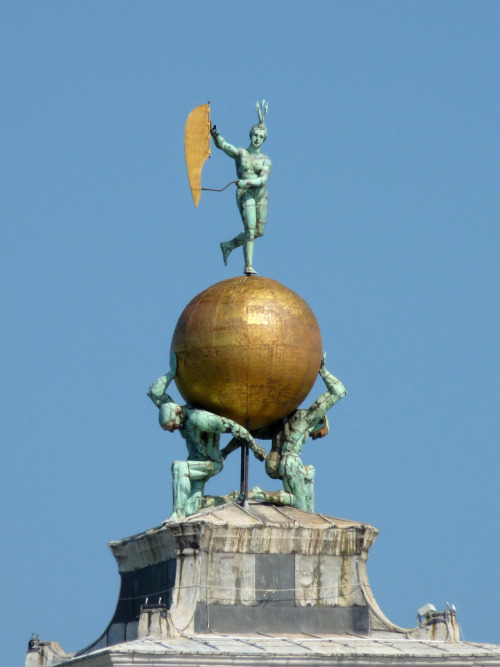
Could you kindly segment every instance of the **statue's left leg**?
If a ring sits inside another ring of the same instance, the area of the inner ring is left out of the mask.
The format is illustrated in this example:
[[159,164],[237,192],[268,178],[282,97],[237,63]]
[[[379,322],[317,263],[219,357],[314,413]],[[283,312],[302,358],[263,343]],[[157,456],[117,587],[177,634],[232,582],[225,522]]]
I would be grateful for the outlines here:
[[268,195],[267,188],[262,188],[260,193],[256,198],[256,220],[255,239],[263,236],[267,219],[268,209]]
[[227,257],[234,247],[237,247],[236,242],[243,245],[243,249],[245,261],[245,265],[244,274],[255,274],[252,264],[253,256],[253,243],[255,235],[256,223],[256,208],[255,193],[253,188],[247,189],[237,188],[236,195],[237,203],[244,227],[244,233],[239,235],[229,242],[220,244],[225,262]]
[[259,237],[263,236],[267,218],[268,204],[268,198],[267,187],[254,189],[254,197],[248,196],[244,201],[245,213],[242,217],[245,225],[245,241],[244,246],[245,268],[245,274],[254,274],[258,273],[253,269],[254,240]]
[[242,211],[242,216],[245,228],[245,239],[243,248],[245,264],[244,273],[248,275],[257,273],[253,268],[253,261],[254,241],[256,229],[256,205],[254,197],[249,197],[244,200]]

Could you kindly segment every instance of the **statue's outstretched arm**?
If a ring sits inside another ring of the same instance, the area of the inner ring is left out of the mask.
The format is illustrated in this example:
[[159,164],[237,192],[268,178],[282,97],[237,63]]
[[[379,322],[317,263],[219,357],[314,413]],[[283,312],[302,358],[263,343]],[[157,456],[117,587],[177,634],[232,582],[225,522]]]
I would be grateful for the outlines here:
[[[273,439],[282,426],[282,420],[278,421],[268,426],[257,429],[252,432],[252,437],[260,439],[269,440]],[[234,438],[220,451],[224,459],[230,454],[241,446],[241,442],[236,438]]]
[[148,390],[147,394],[158,408],[164,402],[172,402],[171,397],[166,392],[169,385],[177,373],[177,359],[175,354],[173,351],[170,356],[170,369],[166,374],[155,381]]
[[211,133],[216,147],[222,150],[229,156],[233,158],[238,155],[238,149],[230,144],[224,140],[224,138],[220,135],[215,126],[211,129]]
[[266,451],[263,447],[258,446],[251,434],[243,427],[229,419],[224,420],[230,423],[228,430],[232,433],[234,439],[236,439],[243,443],[248,445],[258,460],[264,461],[266,457]]
[[326,353],[324,353],[322,359],[319,373],[325,383],[328,391],[320,396],[307,411],[306,416],[308,423],[312,425],[325,416],[326,412],[338,402],[347,392],[343,384],[326,369],[325,365]]
[[242,443],[248,445],[253,452],[255,456],[261,460],[265,459],[266,453],[265,449],[258,446],[251,434],[244,428],[229,418],[221,417],[207,411],[197,409],[192,411],[190,418],[190,423],[192,427],[201,432],[224,433],[232,433],[233,439],[225,449],[225,457]]

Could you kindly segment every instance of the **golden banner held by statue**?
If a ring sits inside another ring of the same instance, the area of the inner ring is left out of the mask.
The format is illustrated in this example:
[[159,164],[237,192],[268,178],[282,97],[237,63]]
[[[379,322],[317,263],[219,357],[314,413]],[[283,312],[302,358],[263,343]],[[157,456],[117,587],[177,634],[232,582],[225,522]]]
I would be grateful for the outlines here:
[[211,126],[210,117],[210,103],[197,106],[190,114],[187,120],[185,128],[185,157],[190,187],[195,207],[197,207],[201,196],[201,174],[204,163],[211,153],[210,136],[210,130]]

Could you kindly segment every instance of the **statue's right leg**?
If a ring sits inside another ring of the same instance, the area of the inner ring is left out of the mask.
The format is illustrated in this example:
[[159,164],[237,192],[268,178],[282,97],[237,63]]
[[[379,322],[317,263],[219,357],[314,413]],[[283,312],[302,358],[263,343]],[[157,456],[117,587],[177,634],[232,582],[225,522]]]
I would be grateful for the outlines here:
[[293,498],[292,506],[307,511],[314,512],[314,466],[308,466],[304,467],[299,456],[283,456],[280,468],[280,475],[283,482],[284,488]]
[[187,467],[190,483],[189,494],[185,501],[185,516],[189,516],[201,510],[203,506],[204,496],[204,489],[206,481],[221,471],[223,466],[222,461],[205,460],[207,461],[187,461]]
[[189,516],[201,510],[204,494],[205,480],[195,480],[191,478],[190,491],[189,496],[186,501],[185,511],[185,515]]
[[186,503],[190,493],[191,485],[188,462],[186,461],[174,461],[171,468],[172,472],[173,510],[170,519],[176,521],[185,518],[186,514]]
[[305,475],[304,479],[305,499],[305,510],[312,512],[314,511],[314,482],[315,470],[312,465],[304,466]]
[[227,260],[231,252],[235,249],[243,245],[245,238],[244,233],[241,233],[229,241],[225,242],[221,242],[220,245],[223,257],[224,264],[227,266]]

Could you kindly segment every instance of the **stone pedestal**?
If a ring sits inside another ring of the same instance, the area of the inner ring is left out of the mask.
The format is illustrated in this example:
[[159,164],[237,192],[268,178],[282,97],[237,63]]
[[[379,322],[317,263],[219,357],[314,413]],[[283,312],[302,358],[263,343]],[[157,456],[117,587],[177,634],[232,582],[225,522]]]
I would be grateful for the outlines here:
[[366,557],[378,531],[369,525],[339,520],[290,508],[285,509],[255,502],[245,509],[234,503],[216,510],[191,516],[182,523],[167,523],[163,527],[109,545],[117,560],[122,580],[119,602],[108,633],[112,641],[123,640],[135,633],[141,608],[152,603],[163,605],[168,612],[169,623],[179,632],[208,632],[240,633],[245,631],[338,633],[343,632],[370,633],[370,617],[363,590]]
[[[391,623],[382,613],[372,595],[366,574],[366,559],[379,531],[370,525],[253,501],[246,508],[234,503],[190,516],[182,522],[167,522],[163,526],[126,539],[109,543],[117,562],[121,578],[121,588],[116,610],[110,624],[100,639],[88,648],[85,652],[147,636],[155,636],[162,639],[212,632],[236,635],[243,633],[310,633],[324,635],[352,634],[370,636],[373,631],[384,630],[401,634],[410,632]],[[435,631],[445,631],[436,623]]]
[[298,642],[309,656],[345,652],[345,640],[365,641],[375,653],[398,641],[407,641],[413,652],[425,651],[429,640],[450,644],[459,640],[454,611],[436,612],[414,629],[404,629],[390,622],[379,608],[371,592],[366,573],[366,559],[378,532],[370,525],[253,501],[244,507],[233,503],[193,515],[181,522],[167,522],[162,526],[123,540],[109,543],[117,562],[121,580],[119,599],[111,622],[98,640],[76,654],[66,654],[54,643],[33,641],[26,660],[26,666],[68,665],[85,660],[90,665],[127,664],[129,654],[138,662],[137,651],[144,653],[144,661],[152,650],[159,664],[170,664],[176,655],[187,651],[197,655],[193,663],[202,665],[208,644],[218,664],[249,651],[256,641],[261,652],[286,651],[286,636]]

